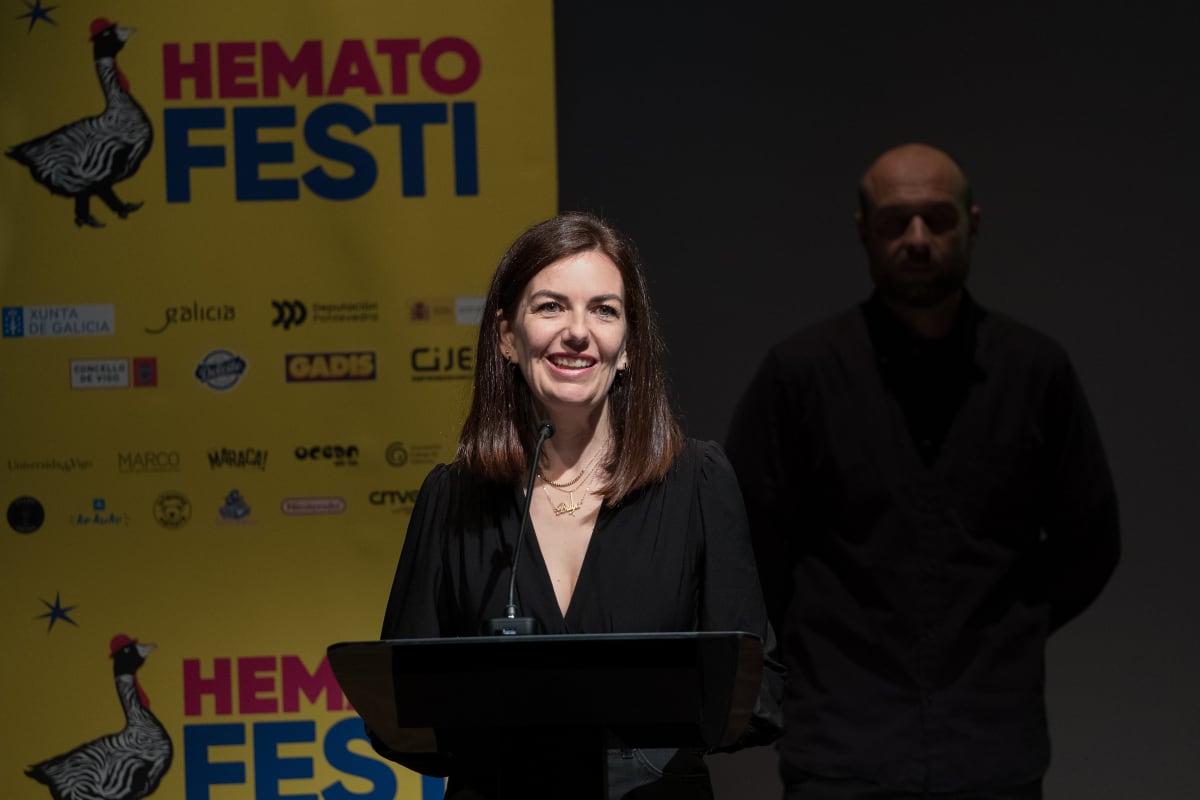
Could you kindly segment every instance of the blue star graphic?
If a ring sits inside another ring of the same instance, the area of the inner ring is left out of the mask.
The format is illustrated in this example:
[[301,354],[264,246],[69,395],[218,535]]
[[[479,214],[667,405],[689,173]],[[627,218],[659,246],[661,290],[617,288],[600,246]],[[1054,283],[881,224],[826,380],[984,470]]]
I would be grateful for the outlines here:
[[59,593],[56,591],[56,598],[53,604],[44,600],[40,601],[49,609],[49,611],[36,617],[38,619],[45,618],[49,618],[48,633],[51,631],[56,621],[61,620],[68,622],[73,625],[78,625],[74,620],[69,617],[68,612],[72,611],[77,606],[69,606],[64,608],[61,604]]
[[31,32],[35,24],[39,21],[43,21],[56,26],[56,22],[49,16],[49,12],[55,10],[58,6],[51,6],[43,7],[40,0],[35,0],[31,3],[27,0],[24,1],[29,11],[19,16],[15,19],[29,18],[29,25],[27,33]]

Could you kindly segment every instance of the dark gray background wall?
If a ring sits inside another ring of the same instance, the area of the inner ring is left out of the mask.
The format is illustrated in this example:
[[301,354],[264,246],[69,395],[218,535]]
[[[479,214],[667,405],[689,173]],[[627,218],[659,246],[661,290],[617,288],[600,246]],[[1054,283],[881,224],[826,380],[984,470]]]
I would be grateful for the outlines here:
[[[1200,6],[1187,2],[914,3],[556,3],[561,208],[599,211],[640,244],[669,346],[675,395],[691,435],[720,440],[743,388],[770,342],[861,299],[870,288],[852,224],[857,177],[879,151],[902,141],[926,141],[955,153],[971,178],[984,214],[970,284],[978,299],[1050,333],[1072,352],[1106,441],[1121,497],[1125,552],[1115,580],[1094,607],[1054,638],[1048,651],[1050,715],[1055,754],[1046,786],[1050,800],[1200,797],[1200,531],[1196,523],[1200,450],[1197,299],[1200,265],[1196,252],[1200,175],[1198,106]],[[768,750],[716,761],[722,797],[776,797]]]

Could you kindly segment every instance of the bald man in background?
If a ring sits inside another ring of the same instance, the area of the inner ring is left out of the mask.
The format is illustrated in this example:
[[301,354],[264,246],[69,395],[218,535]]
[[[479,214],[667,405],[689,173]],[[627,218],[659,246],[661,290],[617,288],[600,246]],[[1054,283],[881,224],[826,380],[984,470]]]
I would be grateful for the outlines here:
[[909,144],[884,152],[862,177],[857,223],[875,289],[864,303],[781,341],[770,350],[735,414],[726,446],[747,503],[764,592],[789,671],[780,765],[787,800],[938,798],[945,800],[1037,800],[1049,759],[1043,668],[1046,637],[1094,601],[1115,569],[1119,551],[1117,500],[1097,429],[1067,353],[1050,338],[976,303],[964,286],[981,215],[963,172],[947,154],[926,145]]

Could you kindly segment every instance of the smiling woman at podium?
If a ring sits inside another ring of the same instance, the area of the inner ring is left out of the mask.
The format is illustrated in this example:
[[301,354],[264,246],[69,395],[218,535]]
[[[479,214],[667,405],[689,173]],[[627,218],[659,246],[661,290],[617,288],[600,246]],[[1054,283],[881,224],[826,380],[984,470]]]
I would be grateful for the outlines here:
[[[670,406],[663,366],[663,351],[643,273],[632,243],[594,216],[569,212],[533,226],[512,244],[495,271],[483,312],[472,401],[453,463],[434,468],[423,484],[413,512],[385,614],[382,639],[476,636],[487,630],[512,634],[523,620],[542,635],[696,631],[749,631],[767,641],[769,635],[740,489],[719,445],[684,438]],[[609,797],[707,798],[713,795],[701,754],[692,750],[610,750],[608,775]],[[391,752],[376,741],[381,753],[424,772],[450,775],[449,796],[494,797],[493,764],[477,752],[420,760]],[[766,743],[778,733],[777,672],[766,668],[760,702],[738,746]]]

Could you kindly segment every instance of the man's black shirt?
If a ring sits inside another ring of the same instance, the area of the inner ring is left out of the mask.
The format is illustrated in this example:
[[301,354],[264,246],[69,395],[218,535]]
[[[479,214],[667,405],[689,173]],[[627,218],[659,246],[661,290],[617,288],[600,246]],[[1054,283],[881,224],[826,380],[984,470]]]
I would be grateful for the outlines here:
[[951,335],[936,344],[917,340],[875,299],[772,347],[736,414],[726,446],[745,495],[766,600],[789,670],[781,756],[787,768],[824,776],[865,779],[895,789],[938,792],[1027,783],[1042,776],[1050,758],[1044,700],[1044,643],[1049,632],[1078,613],[1099,593],[1115,566],[1119,547],[1116,499],[1102,447],[1076,375],[1064,351],[1047,337],[967,300]]

